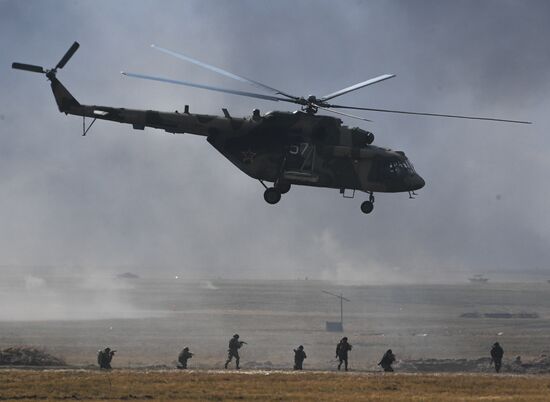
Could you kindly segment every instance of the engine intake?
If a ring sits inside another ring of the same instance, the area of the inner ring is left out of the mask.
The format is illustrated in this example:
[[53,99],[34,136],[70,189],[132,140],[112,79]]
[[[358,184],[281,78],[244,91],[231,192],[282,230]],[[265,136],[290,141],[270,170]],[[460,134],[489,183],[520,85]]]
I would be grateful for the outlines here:
[[353,146],[357,146],[360,147],[368,145],[372,143],[373,142],[375,137],[373,133],[356,127],[356,128],[351,129],[352,141]]

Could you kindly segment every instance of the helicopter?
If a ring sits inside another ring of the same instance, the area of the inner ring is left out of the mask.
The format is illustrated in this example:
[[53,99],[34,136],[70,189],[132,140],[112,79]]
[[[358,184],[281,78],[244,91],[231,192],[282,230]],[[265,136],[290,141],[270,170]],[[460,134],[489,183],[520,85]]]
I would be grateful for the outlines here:
[[[60,112],[83,117],[82,134],[86,135],[97,119],[129,124],[138,131],[150,127],[173,133],[204,136],[209,143],[240,170],[264,186],[264,199],[269,204],[277,204],[292,186],[309,186],[336,189],[346,198],[354,198],[356,190],[368,194],[368,199],[361,203],[361,211],[367,215],[373,211],[376,192],[393,193],[408,193],[411,199],[426,183],[415,170],[405,153],[373,145],[374,134],[358,127],[347,127],[339,117],[317,114],[318,110],[365,121],[370,119],[340,111],[341,109],[388,113],[527,124],[532,122],[483,117],[429,113],[338,105],[328,101],[356,90],[393,78],[396,74],[384,74],[320,97],[313,95],[297,96],[205,63],[180,53],[154,45],[151,47],[161,52],[270,93],[266,94],[230,89],[166,78],[127,72],[121,72],[124,76],[185,86],[271,101],[293,103],[302,107],[294,112],[274,111],[263,114],[255,108],[250,117],[233,117],[226,108],[222,108],[223,116],[190,113],[188,104],[183,111],[165,112],[80,104],[56,77],[57,71],[63,68],[79,48],[79,42],[74,42],[55,67],[49,70],[37,65],[13,63],[11,68],[44,74],[50,82],[54,97]],[[86,118],[93,120],[86,126]]]

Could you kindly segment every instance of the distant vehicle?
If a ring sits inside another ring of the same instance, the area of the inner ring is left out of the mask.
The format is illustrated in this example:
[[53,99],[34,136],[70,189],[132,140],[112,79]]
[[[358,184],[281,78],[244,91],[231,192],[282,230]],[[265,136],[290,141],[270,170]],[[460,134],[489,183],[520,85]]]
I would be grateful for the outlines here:
[[469,279],[470,282],[475,283],[484,283],[488,282],[489,279],[480,274],[477,274],[470,278]]
[[130,272],[126,272],[126,273],[119,274],[118,273],[117,278],[122,279],[138,279],[141,277],[138,275]]

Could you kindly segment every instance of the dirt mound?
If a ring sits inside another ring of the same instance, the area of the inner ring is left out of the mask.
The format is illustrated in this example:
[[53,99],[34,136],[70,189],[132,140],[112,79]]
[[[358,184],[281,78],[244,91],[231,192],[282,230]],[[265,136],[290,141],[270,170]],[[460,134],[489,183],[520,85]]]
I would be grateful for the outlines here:
[[[468,372],[494,372],[494,367],[490,358],[481,358],[476,360],[460,359],[431,359],[403,360],[396,365],[399,371],[412,372],[437,373]],[[550,373],[550,357],[544,354],[539,357],[528,361],[523,362],[519,356],[510,361],[504,360],[502,371],[505,372],[524,373],[537,374]]]
[[46,353],[43,349],[33,347],[23,346],[21,347],[11,347],[0,351],[0,365],[34,366],[65,366],[66,364],[64,360]]
[[491,362],[491,358],[481,358],[476,360],[460,359],[429,359],[407,360],[401,361],[398,366],[400,371],[423,372],[485,372],[490,368]]
[[532,360],[524,362],[522,361],[520,356],[516,357],[516,359],[511,363],[505,366],[506,370],[511,372],[537,374],[550,373],[550,356],[544,354]]

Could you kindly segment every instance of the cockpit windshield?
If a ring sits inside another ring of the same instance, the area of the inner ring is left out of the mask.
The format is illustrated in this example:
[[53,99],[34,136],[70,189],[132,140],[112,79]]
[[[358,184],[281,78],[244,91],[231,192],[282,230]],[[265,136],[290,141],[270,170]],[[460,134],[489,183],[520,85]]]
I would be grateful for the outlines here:
[[414,173],[414,169],[411,163],[407,160],[402,161],[400,160],[386,160],[385,163],[385,168],[387,172],[393,175],[401,175],[407,173]]
[[412,164],[408,159],[405,159],[404,163],[407,169],[410,173],[412,173],[416,174],[416,172],[413,165]]
[[414,174],[416,173],[413,166],[408,159],[403,160],[393,159],[383,159],[377,161],[374,168],[375,174],[378,178],[382,179],[394,177],[399,177]]

